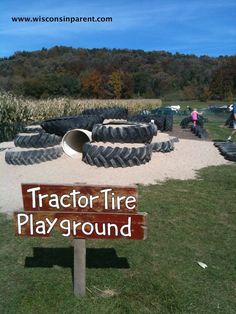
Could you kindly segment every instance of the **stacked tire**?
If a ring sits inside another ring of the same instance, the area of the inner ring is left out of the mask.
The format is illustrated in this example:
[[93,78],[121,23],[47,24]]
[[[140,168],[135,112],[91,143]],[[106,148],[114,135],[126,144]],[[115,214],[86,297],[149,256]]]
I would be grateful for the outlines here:
[[5,160],[8,164],[15,165],[31,165],[36,164],[47,161],[54,160],[62,156],[63,151],[60,145],[61,137],[54,134],[50,134],[45,132],[40,126],[29,126],[24,129],[24,133],[20,133],[15,136],[14,142],[15,148],[6,151],[5,156]]
[[115,107],[111,108],[97,108],[87,109],[83,111],[83,115],[92,115],[101,117],[104,119],[127,119],[128,113],[128,109],[126,108]]
[[92,137],[93,141],[97,141],[117,143],[150,143],[152,139],[153,135],[157,135],[157,127],[152,123],[135,123],[125,122],[127,123],[115,124],[98,124],[93,127],[92,133]]
[[[111,167],[115,168],[122,167],[122,168],[142,165],[150,161],[152,154],[152,146],[150,143],[154,134],[156,134],[157,130],[156,126],[152,123],[136,123],[124,122],[119,124],[115,123],[102,125],[103,124],[98,124],[93,127],[92,134],[93,142],[85,143],[83,147],[83,155],[82,160],[89,165],[106,168]],[[136,145],[127,145],[128,143],[132,144],[136,143]]]
[[14,140],[15,148],[5,152],[5,160],[8,164],[17,165],[30,165],[47,161],[54,160],[62,156],[63,150],[60,144],[65,133],[72,129],[79,128],[89,130],[91,131],[94,125],[98,123],[102,123],[104,119],[103,116],[97,115],[77,115],[79,116],[60,117],[43,121],[40,125],[34,126],[36,125],[29,126],[24,129],[24,133],[17,134]]
[[151,160],[152,152],[152,147],[150,144],[144,145],[141,147],[132,147],[130,148],[125,146],[123,147],[113,147],[109,145],[105,146],[97,145],[93,142],[89,143],[85,143],[83,150],[83,156],[82,160],[86,163],[93,166],[109,168],[108,167],[118,168],[116,167],[127,167],[138,166],[146,163]]
[[232,111],[225,122],[225,126],[228,126],[229,128],[233,128],[234,115],[233,111]]
[[166,131],[172,131],[173,127],[173,115],[168,114],[165,116],[165,120],[164,129]]
[[206,130],[200,126],[199,125],[195,126],[192,125],[191,128],[192,133],[196,135],[197,137],[205,139],[208,138],[208,134]]
[[230,142],[215,142],[214,144],[218,149],[222,155],[223,155],[226,160],[235,161],[236,161],[236,143]]
[[[190,123],[192,122],[192,120],[191,116],[187,116],[189,117],[186,117],[180,122],[180,126],[184,129],[188,128]],[[198,116],[197,125],[203,128],[203,124],[204,120],[201,116]]]
[[41,127],[48,133],[53,134],[60,136],[64,136],[69,130],[77,128],[79,129],[83,129],[91,131],[94,125],[98,123],[102,123],[104,119],[103,116],[99,115],[83,115],[85,114],[71,117],[64,117],[46,120],[41,123]]
[[[174,140],[171,140],[153,143],[153,136],[157,135],[157,130],[172,130],[173,122],[173,116],[156,114],[156,115],[139,115],[128,117],[128,110],[125,108],[96,108],[84,110],[81,115],[70,117],[63,117],[45,120],[40,125],[34,126],[29,126],[24,129],[24,133],[17,134],[14,140],[15,148],[6,151],[5,159],[8,164],[17,165],[30,165],[56,159],[62,156],[63,150],[60,144],[63,136],[69,131],[73,129],[84,129],[92,132],[92,142],[87,142],[83,145],[82,160],[89,165],[108,168],[109,167],[130,167],[145,164],[151,160],[152,152],[171,152],[174,148]],[[111,119],[117,120],[111,123],[103,124],[104,119]],[[118,123],[117,119],[126,119]]]
[[129,121],[140,122],[145,122],[147,123],[152,121],[153,120],[159,131],[160,130],[161,132],[166,131],[172,131],[173,127],[173,115],[171,114],[147,114],[149,115],[143,114],[136,114],[138,115],[129,116],[128,119]]

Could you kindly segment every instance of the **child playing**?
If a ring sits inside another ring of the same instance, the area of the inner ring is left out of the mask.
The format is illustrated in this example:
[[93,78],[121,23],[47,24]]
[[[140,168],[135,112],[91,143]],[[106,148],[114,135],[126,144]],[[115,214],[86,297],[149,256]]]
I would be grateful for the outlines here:
[[194,127],[196,127],[198,118],[198,115],[201,115],[201,113],[198,113],[196,108],[195,107],[191,113],[192,123],[193,121]]

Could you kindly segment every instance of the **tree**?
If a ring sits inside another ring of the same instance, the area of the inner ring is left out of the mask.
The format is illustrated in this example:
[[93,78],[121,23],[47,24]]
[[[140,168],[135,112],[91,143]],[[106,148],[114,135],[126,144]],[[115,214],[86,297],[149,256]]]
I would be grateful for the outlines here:
[[134,85],[134,93],[139,97],[144,95],[147,91],[151,81],[149,73],[146,71],[147,72],[141,71],[139,71],[133,75]]
[[173,88],[174,78],[167,73],[165,72],[159,72],[153,76],[153,88],[156,96],[163,96],[169,91]]
[[110,87],[111,85],[112,94],[113,92],[113,97],[119,99],[121,98],[122,89],[123,85],[123,73],[119,71],[113,71],[110,76],[109,83]]
[[128,73],[124,73],[123,76],[123,80],[122,93],[123,97],[127,99],[128,97],[128,99],[133,97],[134,91],[133,93],[134,87],[134,83],[132,75]]
[[85,95],[87,97],[93,97],[98,98],[104,94],[103,92],[102,83],[102,79],[101,74],[96,70],[92,70],[94,71],[89,71],[82,74],[80,80],[81,78],[82,94]]
[[196,91],[195,91],[194,87],[190,85],[191,86],[185,86],[183,90],[184,99],[189,100],[197,99]]
[[204,101],[206,101],[210,99],[212,94],[211,95],[211,91],[209,87],[210,86],[204,86],[200,91],[199,100]]
[[205,56],[184,55],[179,53],[173,54],[163,51],[146,52],[142,50],[114,49],[76,49],[69,47],[57,46],[52,48],[31,52],[18,52],[8,58],[0,58],[0,88],[33,97],[41,97],[62,95],[77,97],[113,98],[148,97],[179,97],[175,95],[184,94],[185,99],[231,99],[236,96],[236,57],[221,56],[217,58],[213,58]]

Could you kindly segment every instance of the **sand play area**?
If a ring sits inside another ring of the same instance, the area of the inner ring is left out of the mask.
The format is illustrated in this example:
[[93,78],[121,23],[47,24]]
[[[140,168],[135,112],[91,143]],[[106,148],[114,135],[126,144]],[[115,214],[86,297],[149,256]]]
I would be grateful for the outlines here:
[[[152,158],[150,162],[144,165],[125,168],[106,168],[87,165],[81,160],[82,154],[76,158],[72,158],[64,155],[58,159],[37,164],[25,166],[20,166],[8,165],[5,161],[5,150],[0,151],[0,212],[11,212],[23,209],[21,190],[21,183],[69,184],[82,183],[97,185],[118,185],[141,184],[146,185],[164,181],[168,179],[192,179],[196,177],[196,171],[207,166],[215,166],[225,164],[231,164],[232,162],[227,161],[221,156],[216,148],[211,141],[207,141],[191,139],[184,139],[180,138],[178,143],[174,143],[175,150],[167,153],[156,152],[152,154]],[[154,141],[164,141],[172,138],[167,134],[159,132]],[[0,143],[0,148],[9,148],[14,147],[13,142]]]

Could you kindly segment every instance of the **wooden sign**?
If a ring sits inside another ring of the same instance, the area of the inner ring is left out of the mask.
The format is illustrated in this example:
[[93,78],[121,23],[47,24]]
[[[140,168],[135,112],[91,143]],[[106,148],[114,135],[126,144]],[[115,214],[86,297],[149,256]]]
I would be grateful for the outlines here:
[[53,230],[59,231],[65,237],[74,237],[74,293],[77,297],[85,295],[86,287],[85,283],[86,265],[86,250],[85,239],[118,239],[141,240],[146,239],[147,223],[147,213],[137,213],[137,199],[138,195],[136,186],[120,187],[115,186],[111,187],[103,186],[71,185],[24,184],[22,184],[22,191],[24,207],[24,212],[14,212],[14,222],[16,236],[41,237],[49,237]]
[[70,237],[88,239],[92,238],[95,239],[120,239],[120,238],[132,240],[142,240],[146,238],[146,213],[133,214],[111,213],[81,213],[69,212],[65,213],[59,212],[56,213],[52,212],[24,212],[20,213],[14,213],[15,229],[16,236],[44,237],[48,237],[53,230],[57,230],[65,237]]
[[137,189],[135,186],[121,187],[94,186],[80,185],[57,185],[35,184],[22,184],[22,190],[24,209],[26,211],[59,211],[93,212],[137,212]]

